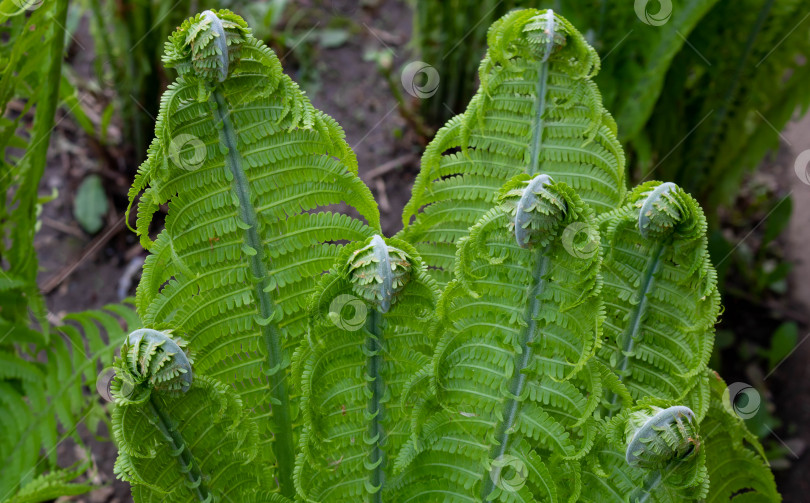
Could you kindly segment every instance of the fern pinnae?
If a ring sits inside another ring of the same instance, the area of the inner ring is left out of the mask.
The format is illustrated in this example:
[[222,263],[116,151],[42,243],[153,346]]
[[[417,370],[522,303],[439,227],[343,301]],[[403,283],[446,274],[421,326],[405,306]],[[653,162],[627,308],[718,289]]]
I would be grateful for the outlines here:
[[[129,194],[132,201],[141,193],[136,230],[152,253],[147,259],[137,297],[138,309],[147,327],[172,329],[187,336],[195,354],[197,372],[235,387],[251,416],[257,417],[261,458],[275,469],[274,475],[283,496],[294,497],[293,471],[299,426],[297,404],[288,381],[290,360],[306,329],[306,303],[317,287],[317,278],[329,268],[343,247],[342,243],[370,238],[379,228],[379,213],[369,190],[357,176],[357,161],[336,122],[314,108],[295,83],[284,74],[276,54],[252,36],[244,21],[227,10],[207,11],[184,22],[166,44],[164,62],[180,74],[163,95],[153,143]],[[166,202],[170,206],[164,229],[153,242],[148,233],[153,215]],[[357,209],[360,219],[323,211],[326,207],[343,202]]]
[[504,181],[519,173],[545,173],[577,189],[584,200],[600,213],[620,204],[624,191],[624,155],[616,137],[616,125],[602,106],[600,94],[590,78],[598,71],[599,61],[595,52],[569,22],[552,11],[527,9],[510,12],[491,27],[488,36],[489,48],[479,70],[481,87],[463,114],[450,120],[437,134],[423,156],[421,170],[404,213],[402,236],[414,243],[440,283],[447,283],[452,277],[455,244],[465,236],[469,227],[496,203],[494,196]]
[[409,437],[408,418],[409,404],[399,398],[416,372],[427,366],[431,340],[425,338],[430,320],[430,311],[435,304],[435,284],[426,273],[418,256],[408,244],[394,239],[386,240],[377,235],[369,239],[349,245],[341,254],[333,270],[321,280],[319,291],[312,299],[309,311],[309,345],[302,345],[293,358],[293,371],[301,385],[304,430],[300,440],[300,453],[296,463],[295,480],[299,493],[308,501],[357,501],[382,502],[386,483],[394,472],[396,454]]
[[[592,416],[600,401],[587,393],[600,387],[602,369],[589,362],[599,338],[599,320],[602,315],[598,294],[600,286],[598,249],[582,254],[583,240],[563,241],[565,230],[573,225],[593,228],[592,211],[566,184],[553,182],[547,175],[519,175],[505,184],[498,194],[499,205],[482,216],[460,243],[455,270],[456,279],[448,285],[439,304],[438,340],[433,358],[433,399],[415,413],[426,415],[419,436],[401,452],[399,464],[406,465],[391,490],[407,501],[556,501],[562,492],[576,498],[579,460],[587,454],[599,428]],[[514,488],[504,481],[510,477],[503,470],[519,470],[529,478]],[[598,234],[588,233],[588,238],[598,243]]]
[[[711,352],[713,327],[719,312],[719,298],[714,270],[708,257],[705,219],[697,203],[681,189],[672,183],[649,182],[636,188],[622,207],[599,218],[605,245],[605,259],[603,266],[608,317],[605,322],[606,342],[599,351],[600,358],[615,370],[635,399],[650,396],[665,400],[683,400],[692,394],[694,383],[699,383],[695,390],[705,389],[705,379],[692,379],[705,369]],[[605,402],[609,413],[618,410],[616,394],[610,394]]]

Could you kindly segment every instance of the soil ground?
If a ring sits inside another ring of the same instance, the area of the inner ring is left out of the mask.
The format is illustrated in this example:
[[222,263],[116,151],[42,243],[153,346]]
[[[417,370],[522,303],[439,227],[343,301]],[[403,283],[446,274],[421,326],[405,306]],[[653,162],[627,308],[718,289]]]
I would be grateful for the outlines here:
[[[47,295],[47,304],[55,319],[68,312],[98,307],[118,301],[122,277],[131,277],[131,295],[137,282],[137,263],[144,255],[131,231],[113,228],[125,206],[124,197],[133,172],[120,166],[104,166],[86,137],[67,117],[55,131],[49,163],[41,188],[42,194],[57,189],[61,197],[44,207],[42,229],[36,240],[41,266],[40,284],[54,287]],[[347,140],[357,154],[361,175],[380,202],[384,232],[390,236],[401,228],[400,216],[418,167],[418,157],[423,148],[397,110],[387,84],[372,62],[363,60],[367,49],[393,49],[396,69],[411,56],[405,44],[410,39],[410,13],[404,2],[387,1],[384,8],[359,10],[353,14],[357,29],[346,43],[333,49],[319,49],[315,70],[321,83],[318,91],[311,96],[314,105],[334,117],[345,128]],[[768,442],[786,443],[796,455],[788,454],[784,468],[777,471],[778,483],[786,502],[801,501],[810,491],[810,456],[802,455],[802,445],[810,445],[810,410],[810,343],[805,342],[809,326],[800,326],[800,344],[768,380],[768,390],[777,414],[784,422]],[[762,167],[776,178],[782,190],[792,191],[794,214],[789,229],[780,242],[786,256],[794,263],[786,296],[779,301],[795,312],[810,314],[810,186],[794,173],[793,164],[798,154],[810,148],[810,115],[786,128],[780,153]],[[109,239],[100,240],[81,231],[73,216],[73,201],[79,182],[90,172],[101,173],[115,209],[101,235],[109,234]],[[112,469],[116,451],[112,445],[92,441],[94,459],[99,469],[97,481],[108,486],[73,500],[91,502],[131,502],[128,485],[114,480]],[[735,301],[727,305],[723,324],[742,334],[771,329],[772,323],[750,315],[751,307]],[[372,180],[367,174],[394,159],[403,159],[401,165]],[[728,382],[745,381],[751,377],[732,364]],[[53,280],[73,268],[60,283]],[[295,47],[289,56],[295,60]]]

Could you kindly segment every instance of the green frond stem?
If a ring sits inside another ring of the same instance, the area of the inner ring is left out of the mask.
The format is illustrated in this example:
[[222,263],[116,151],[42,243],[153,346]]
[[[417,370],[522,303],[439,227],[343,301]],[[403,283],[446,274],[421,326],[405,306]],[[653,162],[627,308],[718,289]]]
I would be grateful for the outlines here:
[[[534,120],[532,126],[532,137],[530,147],[530,166],[527,172],[531,177],[537,174],[540,162],[540,151],[542,147],[544,124],[544,116],[546,112],[547,89],[549,76],[549,58],[559,40],[555,40],[555,35],[561,36],[556,31],[555,13],[550,9],[539,17],[543,25],[541,29],[546,37],[543,47],[543,55],[539,62],[540,67],[536,85]],[[562,44],[566,39],[562,34]]]
[[[535,266],[532,275],[532,283],[529,289],[524,317],[526,324],[520,335],[520,351],[516,353],[513,373],[509,386],[509,399],[504,402],[502,415],[503,419],[497,427],[495,438],[495,444],[490,454],[490,462],[501,459],[507,452],[510,440],[520,408],[521,399],[518,398],[523,396],[527,378],[527,372],[534,357],[533,346],[540,342],[536,340],[539,333],[537,321],[541,306],[540,299],[548,272],[550,261],[543,248],[535,250]],[[490,476],[489,471],[483,478],[482,492],[481,496],[484,502],[489,501],[488,497],[495,488],[496,477]]]
[[164,439],[169,445],[171,454],[175,457],[181,468],[182,472],[187,474],[188,486],[200,502],[208,503],[212,502],[212,496],[203,482],[203,478],[198,464],[188,447],[180,432],[173,425],[177,423],[169,417],[159,402],[156,395],[152,394],[146,402],[145,407],[152,423],[157,427]]
[[[258,231],[260,226],[250,193],[250,187],[242,164],[243,160],[238,148],[237,138],[225,98],[220,90],[214,89],[211,94],[215,105],[214,115],[220,129],[220,140],[226,151],[226,165],[233,177],[233,189],[239,202],[240,216],[244,226],[245,244],[253,251],[248,253],[255,297],[258,303],[259,315],[263,320],[273,320],[276,315],[276,307],[271,296],[267,291],[269,283],[263,244]],[[278,467],[277,477],[283,496],[294,497],[293,470],[295,457],[292,424],[289,407],[289,395],[279,330],[276,322],[271,321],[261,327],[262,337],[267,353],[264,372],[269,378],[271,408],[277,429],[274,433],[274,452]]]
[[[659,242],[652,249],[642,274],[639,290],[639,300],[632,308],[629,318],[630,322],[620,337],[621,348],[619,361],[615,368],[617,374],[620,379],[626,373],[635,344],[640,336],[641,322],[649,302],[648,298],[654,283],[653,279],[660,266],[664,245]],[[610,405],[609,415],[613,415],[619,406],[618,402],[619,397],[616,393],[612,393],[607,400]]]
[[373,503],[382,503],[382,495],[383,471],[385,460],[385,454],[380,445],[384,435],[380,421],[383,395],[385,386],[380,370],[383,363],[381,353],[383,349],[382,340],[383,335],[381,314],[377,309],[373,309],[368,315],[366,323],[366,329],[369,335],[366,342],[366,349],[368,357],[368,366],[367,375],[369,392],[368,413],[370,420],[368,435],[365,441],[371,444],[368,465],[371,471],[369,481]]

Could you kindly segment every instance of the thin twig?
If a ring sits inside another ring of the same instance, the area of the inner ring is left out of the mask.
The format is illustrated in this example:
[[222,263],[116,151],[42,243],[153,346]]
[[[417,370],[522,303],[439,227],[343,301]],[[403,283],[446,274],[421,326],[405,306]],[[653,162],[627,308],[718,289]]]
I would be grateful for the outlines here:
[[386,162],[368,172],[365,176],[365,179],[372,180],[400,167],[414,162],[417,158],[415,154],[409,153]]

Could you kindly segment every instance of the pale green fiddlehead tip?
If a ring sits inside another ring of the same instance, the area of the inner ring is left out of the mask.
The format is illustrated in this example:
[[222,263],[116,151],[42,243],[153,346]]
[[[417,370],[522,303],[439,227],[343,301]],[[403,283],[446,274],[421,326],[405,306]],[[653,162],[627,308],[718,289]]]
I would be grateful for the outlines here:
[[566,34],[556,14],[550,9],[532,18],[530,22],[525,25],[523,29],[530,47],[534,55],[542,61],[547,61],[549,57],[558,52],[566,45]]
[[667,182],[656,186],[653,190],[643,193],[643,197],[636,201],[636,206],[640,208],[638,219],[638,229],[643,237],[649,239],[659,239],[670,234],[685,216],[680,196],[683,191],[674,183]]
[[512,222],[517,243],[522,247],[545,246],[556,234],[557,229],[565,217],[567,206],[564,199],[553,189],[553,181],[548,175],[540,174],[529,180],[525,180],[514,184],[507,184],[501,197],[502,205],[507,212],[513,217]]
[[665,468],[671,461],[686,462],[696,457],[700,449],[701,442],[698,432],[698,425],[692,410],[684,406],[673,406],[666,408],[654,406],[643,406],[631,412],[627,416],[624,430],[627,444],[626,453],[626,461],[630,466],[651,469]]
[[121,350],[121,356],[115,360],[115,376],[110,386],[111,394],[116,403],[142,403],[149,398],[153,389],[165,392],[176,393],[189,391],[192,381],[192,361],[184,350],[187,343],[181,339],[171,337],[168,331],[164,332],[151,329],[139,329],[129,334]]
[[179,74],[184,77],[193,76],[211,84],[224,81],[240,59],[242,46],[250,32],[245,20],[228,10],[207,10],[187,20],[171,35],[166,45],[163,60],[166,66],[176,68]]
[[410,278],[413,266],[411,257],[401,249],[387,245],[381,236],[375,234],[367,245],[355,251],[349,258],[348,271],[353,291],[359,296],[376,305],[381,312],[387,312]]

